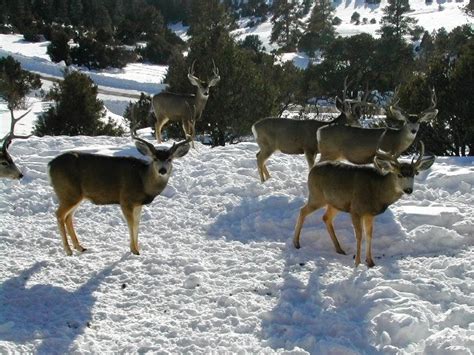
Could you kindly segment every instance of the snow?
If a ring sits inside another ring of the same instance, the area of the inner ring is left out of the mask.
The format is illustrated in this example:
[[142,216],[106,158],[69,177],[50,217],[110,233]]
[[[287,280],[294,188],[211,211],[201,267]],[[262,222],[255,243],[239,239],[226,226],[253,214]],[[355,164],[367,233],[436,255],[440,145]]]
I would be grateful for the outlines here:
[[[139,234],[141,256],[130,255],[127,228],[118,206],[96,206],[85,201],[76,212],[75,227],[87,252],[69,257],[65,255],[55,221],[56,200],[47,178],[47,162],[60,153],[71,149],[110,155],[140,156],[129,138],[99,137],[34,137],[12,143],[11,154],[26,176],[20,181],[0,180],[0,305],[0,352],[150,352],[173,353],[245,352],[254,353],[317,353],[332,354],[391,353],[470,354],[474,348],[473,256],[473,206],[474,162],[473,158],[438,158],[431,169],[417,176],[414,194],[405,196],[376,219],[373,249],[377,267],[353,266],[355,243],[349,215],[342,214],[336,218],[336,231],[349,256],[336,255],[319,212],[308,217],[302,233],[302,249],[294,250],[291,240],[297,215],[307,196],[306,178],[307,168],[304,157],[274,154],[267,164],[273,177],[264,184],[259,182],[255,158],[258,147],[252,142],[212,149],[199,143],[183,158],[175,161],[173,174],[165,191],[143,210]],[[141,135],[152,138],[146,129]],[[466,186],[458,190],[461,180]]]
[[[432,168],[417,175],[413,194],[404,196],[375,220],[373,251],[376,267],[352,266],[355,243],[350,217],[342,212],[335,220],[336,233],[348,255],[337,255],[321,219],[323,211],[316,212],[307,218],[301,236],[301,249],[295,250],[291,241],[297,216],[307,197],[307,166],[304,157],[275,154],[267,162],[272,178],[264,184],[260,183],[256,166],[257,144],[249,142],[212,149],[199,143],[183,158],[176,160],[168,186],[149,206],[144,207],[139,232],[140,256],[130,254],[128,229],[118,206],[97,206],[85,201],[75,214],[75,228],[87,252],[66,257],[54,216],[57,202],[47,176],[47,163],[63,151],[76,150],[115,156],[141,156],[127,137],[68,137],[60,136],[15,140],[10,147],[11,154],[25,176],[21,181],[0,179],[0,353],[36,352],[41,354],[60,353],[150,352],[154,353],[369,354],[472,354],[474,350],[474,207],[474,158],[438,157]],[[99,85],[119,93],[154,93],[160,90],[165,67],[137,64],[120,71],[87,72]],[[44,58],[45,43],[30,45],[14,35],[0,35],[0,55],[13,54],[25,69],[60,77],[61,67]],[[30,96],[27,103],[33,111],[17,124],[16,134],[29,134],[37,116],[50,104]],[[101,93],[110,115],[118,121],[129,99],[113,93]],[[9,114],[4,103],[0,103],[0,137],[8,130]],[[267,25],[262,24],[253,31],[269,36]],[[466,3],[443,3],[446,10]],[[140,132],[143,138],[152,139],[148,128]],[[337,4],[350,7],[352,1]],[[52,82],[43,81],[45,90]],[[16,117],[27,111],[15,111]]]

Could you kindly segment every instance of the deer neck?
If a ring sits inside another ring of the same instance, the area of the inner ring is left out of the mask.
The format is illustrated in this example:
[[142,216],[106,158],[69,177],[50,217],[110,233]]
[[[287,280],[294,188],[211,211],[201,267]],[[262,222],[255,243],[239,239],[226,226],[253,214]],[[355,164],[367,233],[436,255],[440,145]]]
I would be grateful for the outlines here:
[[389,152],[398,156],[406,150],[413,142],[416,136],[416,134],[411,133],[411,129],[408,128],[406,124],[402,128],[398,129],[388,129],[385,134],[384,141],[381,146],[382,150]]
[[200,114],[204,109],[208,100],[209,96],[205,96],[201,93],[199,89],[198,89],[196,93],[194,102],[195,112],[195,116],[200,116]]
[[400,187],[395,173],[390,173],[385,175],[379,192],[382,200],[384,204],[389,205],[395,202],[403,195],[403,191]]

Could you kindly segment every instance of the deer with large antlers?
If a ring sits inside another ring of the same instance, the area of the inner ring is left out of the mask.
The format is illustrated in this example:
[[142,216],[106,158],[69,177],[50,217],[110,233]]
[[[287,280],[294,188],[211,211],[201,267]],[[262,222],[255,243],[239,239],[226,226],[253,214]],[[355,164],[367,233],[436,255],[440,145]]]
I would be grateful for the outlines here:
[[318,147],[321,154],[320,161],[333,160],[346,160],[356,164],[365,164],[372,163],[378,147],[382,150],[390,153],[397,157],[401,155],[413,142],[419,130],[421,122],[427,122],[435,118],[438,112],[436,108],[436,95],[434,89],[431,90],[431,104],[429,108],[418,114],[408,114],[401,109],[398,105],[399,99],[396,91],[393,102],[389,109],[394,117],[404,125],[400,128],[365,128],[335,125],[328,125],[318,130],[317,135]]
[[10,153],[9,155],[8,149],[13,139],[25,139],[31,136],[22,136],[14,134],[14,128],[18,121],[27,115],[31,110],[30,110],[18,118],[14,118],[13,113],[11,115],[10,131],[6,134],[4,138],[2,139],[3,143],[0,150],[0,178],[21,179],[23,175],[12,159]]
[[185,137],[191,136],[192,141],[192,145],[194,149],[195,125],[196,121],[200,119],[209,97],[210,93],[210,88],[216,85],[220,80],[219,71],[213,60],[213,76],[207,81],[203,81],[194,75],[194,66],[195,62],[194,60],[188,71],[188,79],[192,85],[196,87],[196,94],[179,94],[167,92],[163,92],[153,96],[151,106],[156,118],[155,129],[156,140],[161,143],[161,131],[163,127],[168,121],[175,122],[181,122]]
[[371,247],[374,217],[382,213],[405,193],[410,195],[413,191],[414,177],[420,171],[428,169],[434,162],[435,156],[424,157],[424,146],[421,141],[418,159],[413,158],[411,163],[399,162],[394,155],[378,150],[374,159],[374,167],[353,165],[336,162],[325,162],[316,164],[310,172],[308,179],[309,196],[306,205],[302,207],[296,224],[293,242],[296,248],[300,248],[300,234],[305,218],[314,211],[326,206],[326,212],[322,217],[337,253],[345,254],[339,243],[334,230],[333,221],[338,212],[343,211],[351,214],[357,245],[355,260],[356,267],[360,264],[362,235],[364,228],[366,237],[366,262],[369,267],[375,266],[372,258]]
[[59,201],[59,206],[56,212],[57,220],[65,251],[68,256],[73,254],[68,242],[67,233],[71,238],[75,249],[81,252],[85,250],[80,244],[73,226],[73,213],[83,200],[87,199],[98,205],[119,204],[127,222],[130,235],[130,249],[133,254],[139,255],[138,240],[138,228],[142,206],[151,203],[157,195],[161,193],[166,186],[172,170],[172,160],[186,155],[190,148],[188,140],[175,144],[169,149],[157,149],[153,145],[142,139],[134,137],[136,146],[139,152],[149,158],[152,162],[148,162],[132,157],[115,157],[77,152],[68,152],[57,157],[48,164],[50,180]]
[[342,100],[336,97],[336,108],[340,111],[340,115],[332,121],[328,122],[316,120],[299,120],[280,118],[265,118],[255,123],[252,127],[253,134],[260,149],[257,155],[257,164],[261,182],[264,182],[271,177],[265,163],[276,150],[286,154],[305,154],[305,155],[310,170],[313,166],[318,150],[317,132],[319,128],[323,127],[329,124],[338,125],[358,125],[358,106],[367,104],[363,101],[354,101],[346,98],[346,94],[348,86],[347,77],[345,78]]

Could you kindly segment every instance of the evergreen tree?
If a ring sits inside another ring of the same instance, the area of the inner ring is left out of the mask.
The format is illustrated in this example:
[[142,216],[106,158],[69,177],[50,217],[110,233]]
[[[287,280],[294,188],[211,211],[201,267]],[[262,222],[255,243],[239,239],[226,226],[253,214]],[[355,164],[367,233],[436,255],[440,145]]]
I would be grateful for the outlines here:
[[68,43],[70,38],[68,34],[64,30],[55,31],[52,35],[51,42],[47,48],[47,53],[50,57],[53,62],[57,62],[64,61],[66,65],[70,65],[72,61],[70,53],[70,48]]
[[39,75],[21,69],[21,65],[11,55],[6,57],[0,58],[0,97],[7,102],[7,106],[13,119],[14,115],[13,111],[23,106],[26,95],[32,90],[36,90],[42,87]]
[[302,15],[302,8],[300,3],[296,0],[276,0],[273,4],[273,16],[271,22],[272,22],[271,43],[275,43],[279,45],[282,51],[295,51],[302,34],[302,30],[303,24],[300,19]]
[[40,136],[47,135],[88,135],[92,136],[101,135],[122,135],[124,131],[109,119],[108,123],[104,123],[105,113],[103,102],[97,99],[98,88],[87,75],[75,71],[71,72],[66,71],[64,75],[64,80],[52,88],[47,96],[54,101],[54,105],[45,112],[41,114],[35,126],[35,134]]
[[304,34],[299,45],[301,49],[311,55],[316,49],[326,49],[329,44],[334,41],[335,35],[335,29],[333,24],[334,18],[334,9],[329,0],[316,0]]
[[[186,60],[179,55],[174,55],[166,80],[170,85],[170,92],[191,93],[195,91],[187,79],[188,68],[195,61],[195,75],[200,78],[210,77],[213,60],[219,69],[220,81],[217,86],[213,87],[201,120],[196,123],[196,132],[206,132],[212,135],[213,145],[222,145],[244,134],[249,134],[251,126],[256,120],[276,112],[278,107],[278,91],[271,77],[274,69],[273,60],[266,60],[254,55],[253,51],[240,48],[230,36],[228,29],[228,17],[219,1],[197,1],[198,10],[210,6],[207,11],[201,13],[200,23],[191,22],[193,36],[190,41],[190,50]],[[259,59],[259,63],[254,62]]]
[[388,5],[383,10],[384,15],[381,21],[381,28],[379,31],[383,37],[399,40],[397,41],[402,41],[404,36],[410,33],[417,20],[407,15],[411,10],[409,4],[409,0],[388,0]]

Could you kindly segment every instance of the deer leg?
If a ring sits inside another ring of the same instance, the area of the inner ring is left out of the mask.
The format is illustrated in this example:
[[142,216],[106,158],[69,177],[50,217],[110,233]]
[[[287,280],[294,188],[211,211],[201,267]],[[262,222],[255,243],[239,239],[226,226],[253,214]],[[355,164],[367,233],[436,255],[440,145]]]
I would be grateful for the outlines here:
[[130,237],[130,250],[133,254],[138,255],[139,255],[139,253],[137,244],[137,240],[136,233],[137,235],[138,222],[135,221],[136,214],[134,210],[135,210],[134,206],[133,206],[129,204],[121,204],[121,208],[128,225]]
[[307,161],[310,171],[311,169],[314,165],[315,159],[315,155],[317,155],[313,152],[305,151],[305,157]]
[[73,215],[75,211],[75,208],[70,211],[66,217],[65,221],[66,223],[66,229],[72,240],[74,248],[81,252],[83,252],[87,249],[80,245],[77,235],[75,232],[73,224]]
[[355,235],[357,243],[356,253],[355,260],[355,266],[357,267],[360,263],[361,248],[362,236],[362,223],[361,219],[359,215],[351,214]]
[[363,220],[366,237],[366,263],[368,267],[372,267],[376,265],[373,261],[371,251],[371,247],[373,230],[373,226],[374,216],[370,215],[365,215],[364,217],[363,215]]
[[138,245],[138,231],[141,215],[142,207],[140,204],[139,206],[135,206],[133,210],[134,222],[134,243],[135,249],[138,253],[139,248]]
[[345,255],[347,254],[344,251],[341,247],[336,236],[333,224],[333,221],[335,217],[339,211],[331,205],[327,205],[327,209],[325,214],[323,216],[323,220],[326,225],[328,231],[334,245],[337,253]]
[[56,212],[57,221],[59,230],[62,240],[65,251],[68,256],[72,256],[72,251],[69,245],[67,237],[66,228],[66,219],[68,215],[73,209],[77,204],[77,202],[73,203],[69,202],[60,201],[60,204]]
[[162,142],[161,133],[162,127],[167,123],[168,119],[169,118],[165,117],[155,114],[156,115],[155,132],[156,140],[160,143]]
[[191,121],[189,124],[190,128],[192,141],[191,143],[193,148],[196,148],[194,147],[195,133],[195,123],[196,123],[195,121]]
[[299,243],[301,230],[304,223],[305,218],[310,214],[321,207],[321,206],[313,204],[308,203],[300,209],[300,213],[295,227],[295,231],[294,235],[293,242],[295,248],[298,249],[300,248],[300,241]]
[[186,139],[191,138],[191,147],[194,148],[194,138],[192,134],[192,122],[183,120],[182,123],[182,127],[184,132],[185,138]]
[[270,178],[270,175],[267,168],[266,167],[265,163],[272,153],[262,149],[256,154],[257,160],[257,164],[259,173],[261,180],[262,183],[266,181],[266,180]]

